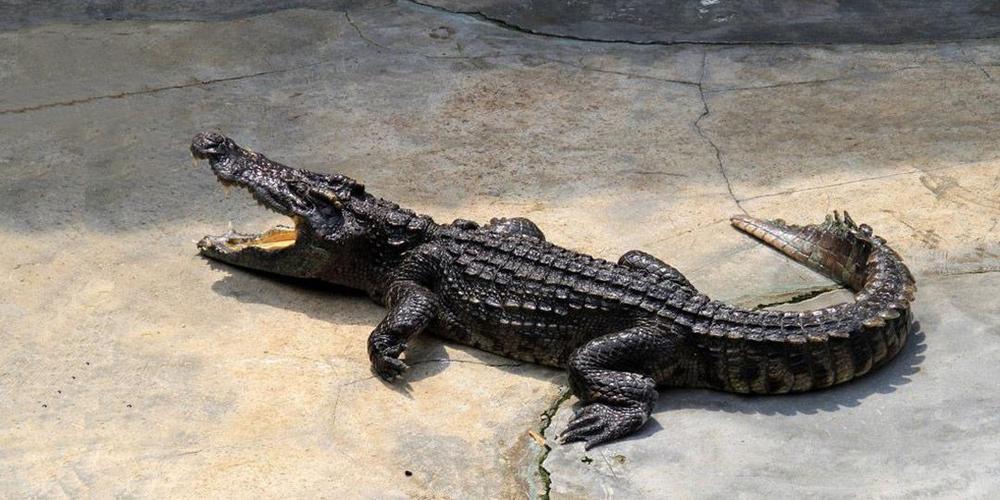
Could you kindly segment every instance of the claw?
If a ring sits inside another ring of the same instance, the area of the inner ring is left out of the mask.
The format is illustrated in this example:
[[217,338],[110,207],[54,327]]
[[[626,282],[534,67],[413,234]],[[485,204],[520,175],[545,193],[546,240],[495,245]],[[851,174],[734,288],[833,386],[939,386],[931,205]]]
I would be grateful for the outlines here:
[[387,382],[394,382],[401,379],[408,367],[403,361],[393,357],[382,357],[373,365],[373,369],[378,377]]
[[372,346],[373,351],[371,359],[373,372],[383,380],[390,383],[401,379],[408,367],[403,361],[397,358],[404,352],[406,345],[404,342],[378,342]]
[[[580,426],[574,429],[568,429],[564,431],[560,437],[561,443],[569,443],[577,441],[587,441],[589,436],[598,432],[602,428],[602,423],[598,421],[595,421],[587,425]],[[589,449],[589,445],[585,445],[588,449]]]
[[629,406],[622,407],[612,406],[601,403],[592,403],[580,410],[559,436],[560,441],[565,444],[577,441],[584,441],[584,447],[588,450],[594,446],[630,434],[641,426],[647,418],[646,412],[638,408]]
[[599,417],[595,415],[582,415],[583,411],[577,414],[575,419],[569,423],[564,431],[564,434],[576,430],[586,427],[589,427],[590,425],[599,421]]

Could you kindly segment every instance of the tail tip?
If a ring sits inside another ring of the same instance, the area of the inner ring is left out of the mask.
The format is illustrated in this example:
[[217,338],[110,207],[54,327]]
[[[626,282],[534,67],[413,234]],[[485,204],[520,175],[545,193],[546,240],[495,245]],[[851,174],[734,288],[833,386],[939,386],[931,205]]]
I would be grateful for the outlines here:
[[732,225],[738,228],[745,227],[759,221],[759,220],[744,214],[737,214],[730,217],[730,221]]
[[731,224],[736,227],[742,229],[749,227],[762,227],[783,228],[787,228],[788,224],[782,218],[769,220],[756,218],[745,214],[737,214],[730,217]]

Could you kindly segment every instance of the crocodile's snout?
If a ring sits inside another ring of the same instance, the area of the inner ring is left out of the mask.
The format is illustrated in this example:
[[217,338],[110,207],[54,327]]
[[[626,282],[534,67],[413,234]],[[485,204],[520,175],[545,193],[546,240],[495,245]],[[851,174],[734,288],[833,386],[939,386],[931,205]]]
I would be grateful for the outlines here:
[[221,154],[225,148],[226,141],[226,137],[220,134],[212,132],[201,132],[194,136],[190,149],[193,156],[199,159],[206,159],[213,155]]

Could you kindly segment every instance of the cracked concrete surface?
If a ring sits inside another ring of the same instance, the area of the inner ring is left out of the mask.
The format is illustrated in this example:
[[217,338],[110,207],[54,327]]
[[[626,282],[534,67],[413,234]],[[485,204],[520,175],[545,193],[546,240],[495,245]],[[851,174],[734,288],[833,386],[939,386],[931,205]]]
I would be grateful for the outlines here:
[[[1000,62],[1000,45],[990,40],[880,46],[654,45],[595,43],[531,35],[466,16],[407,3],[343,2],[316,9],[282,9],[250,1],[237,11],[119,13],[39,12],[9,17],[0,38],[0,261],[7,263],[0,315],[0,489],[2,496],[172,496],[525,497],[551,492],[552,497],[719,496],[988,496],[997,490],[998,374],[996,272],[1000,266],[1000,90],[992,76]],[[611,258],[637,247],[665,257],[709,295],[748,306],[794,302],[793,308],[844,298],[830,283],[728,229],[728,216],[739,211],[807,223],[843,207],[884,235],[908,261],[922,287],[915,310],[921,332],[897,363],[854,384],[810,396],[753,399],[699,391],[665,391],[642,437],[588,451],[551,442],[574,408],[561,373],[423,337],[408,356],[412,368],[405,388],[386,388],[369,373],[363,342],[382,310],[360,296],[209,264],[195,255],[194,240],[227,227],[251,229],[281,221],[238,192],[226,197],[206,170],[191,167],[187,141],[203,128],[220,130],[283,162],[359,178],[375,193],[440,219],[531,216],[556,243]]]

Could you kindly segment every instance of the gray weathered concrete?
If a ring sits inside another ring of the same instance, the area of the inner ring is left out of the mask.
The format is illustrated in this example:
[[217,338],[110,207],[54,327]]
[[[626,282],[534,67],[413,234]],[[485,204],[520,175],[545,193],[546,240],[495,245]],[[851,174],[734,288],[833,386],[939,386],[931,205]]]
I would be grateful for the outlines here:
[[[1000,47],[994,40],[884,46],[641,46],[533,36],[478,19],[405,3],[335,5],[326,10],[274,9],[184,14],[183,21],[158,20],[159,14],[112,22],[38,15],[0,34],[0,258],[0,339],[0,496],[180,496],[517,497],[544,492],[549,471],[553,495],[791,496],[802,490],[826,496],[985,495],[995,490],[997,428],[996,270],[1000,270],[1000,88],[996,85]],[[666,392],[644,436],[584,454],[579,446],[555,447],[548,457],[529,429],[550,438],[563,426],[574,400],[557,405],[565,375],[425,338],[407,356],[415,366],[405,389],[388,388],[370,377],[363,341],[382,313],[366,300],[208,264],[195,254],[194,240],[232,225],[253,230],[282,218],[256,208],[243,192],[225,196],[203,166],[192,168],[187,141],[202,129],[218,129],[288,164],[356,176],[377,193],[443,220],[527,214],[556,242],[609,258],[638,247],[664,256],[710,295],[748,305],[776,303],[831,284],[729,230],[726,216],[742,211],[809,222],[838,207],[875,226],[906,257],[922,286],[916,312],[923,333],[898,362],[865,381],[811,396],[754,400],[703,392]]]

